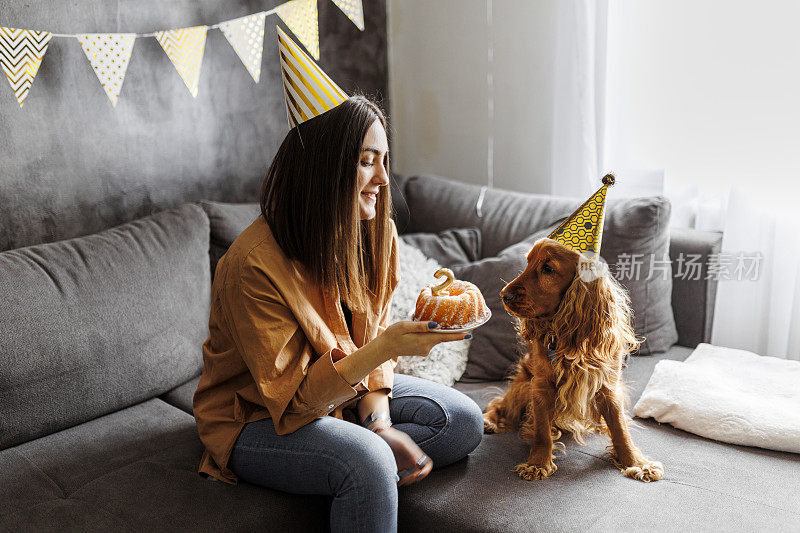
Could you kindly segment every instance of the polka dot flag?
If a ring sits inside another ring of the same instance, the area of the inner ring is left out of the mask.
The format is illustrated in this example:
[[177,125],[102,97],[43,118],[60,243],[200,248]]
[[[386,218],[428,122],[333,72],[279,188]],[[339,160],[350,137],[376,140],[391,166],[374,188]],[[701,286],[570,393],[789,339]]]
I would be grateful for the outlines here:
[[257,84],[260,78],[266,11],[224,22],[218,26],[239,57]]
[[120,93],[135,41],[135,33],[90,33],[88,34],[80,34],[76,36],[82,47],[84,52],[108,97],[113,107],[115,107]]
[[611,173],[603,177],[601,188],[595,193],[547,237],[553,239],[591,258],[600,253],[604,216],[604,211],[607,188],[614,184],[615,178]]
[[317,0],[291,0],[291,1],[281,4],[275,8],[277,14],[306,48],[314,59],[319,60],[320,55]]
[[362,1],[360,0],[332,0],[335,5],[362,31],[365,30]]

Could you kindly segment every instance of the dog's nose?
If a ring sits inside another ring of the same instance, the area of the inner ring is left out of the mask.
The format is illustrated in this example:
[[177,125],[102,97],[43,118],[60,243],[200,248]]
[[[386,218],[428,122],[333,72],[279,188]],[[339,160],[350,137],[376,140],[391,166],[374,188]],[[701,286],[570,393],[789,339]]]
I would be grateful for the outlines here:
[[516,293],[512,291],[508,292],[501,291],[500,294],[501,298],[503,302],[508,303],[515,299],[518,295]]

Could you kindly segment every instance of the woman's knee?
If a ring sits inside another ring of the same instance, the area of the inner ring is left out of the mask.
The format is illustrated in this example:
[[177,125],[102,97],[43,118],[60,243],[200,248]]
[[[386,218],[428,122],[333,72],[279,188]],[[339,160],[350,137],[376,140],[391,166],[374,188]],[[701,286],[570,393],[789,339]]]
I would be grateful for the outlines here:
[[342,480],[347,480],[352,485],[372,491],[385,492],[396,491],[396,485],[398,480],[396,463],[393,452],[387,443],[375,433],[359,427],[359,431],[353,431],[353,437],[347,457],[343,458],[345,474]]
[[461,457],[465,456],[474,450],[481,442],[483,435],[483,415],[479,406],[471,399],[462,393],[454,390],[456,394],[448,407],[448,411],[451,418],[451,426],[458,435],[456,439],[459,446]]
[[454,389],[439,392],[441,393],[435,398],[436,403],[440,405],[446,419],[444,426],[435,437],[424,443],[420,443],[433,458],[435,468],[451,464],[465,457],[477,447],[481,441],[483,434],[483,419],[481,410],[475,402],[462,393]]

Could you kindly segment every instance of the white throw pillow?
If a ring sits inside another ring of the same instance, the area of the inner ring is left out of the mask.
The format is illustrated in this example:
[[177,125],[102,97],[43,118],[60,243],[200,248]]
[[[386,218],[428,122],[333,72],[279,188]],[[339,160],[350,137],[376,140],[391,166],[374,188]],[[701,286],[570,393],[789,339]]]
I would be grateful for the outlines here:
[[[401,278],[392,296],[390,322],[411,320],[415,310],[416,301],[421,291],[426,287],[441,282],[432,276],[441,266],[433,259],[427,257],[417,248],[399,239],[399,257]],[[471,339],[442,342],[433,347],[427,357],[417,356],[399,356],[395,372],[414,376],[451,386],[462,376],[466,368]]]

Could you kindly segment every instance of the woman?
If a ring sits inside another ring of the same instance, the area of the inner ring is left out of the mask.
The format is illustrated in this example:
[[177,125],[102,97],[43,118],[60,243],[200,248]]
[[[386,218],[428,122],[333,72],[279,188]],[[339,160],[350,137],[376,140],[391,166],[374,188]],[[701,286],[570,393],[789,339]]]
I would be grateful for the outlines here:
[[456,390],[429,381],[392,373],[397,357],[427,354],[436,343],[466,338],[464,333],[439,333],[428,331],[437,324],[402,321],[389,325],[390,299],[399,279],[397,232],[391,217],[386,121],[380,110],[365,97],[356,96],[290,130],[270,166],[261,191],[261,214],[236,240],[218,264],[213,285],[210,334],[203,347],[204,371],[194,398],[194,412],[205,449],[199,471],[234,485],[240,477],[248,482],[289,492],[333,496],[330,520],[332,531],[394,531],[397,519],[398,486],[418,482],[432,470],[463,458],[479,444],[483,430],[482,412],[474,402]]

